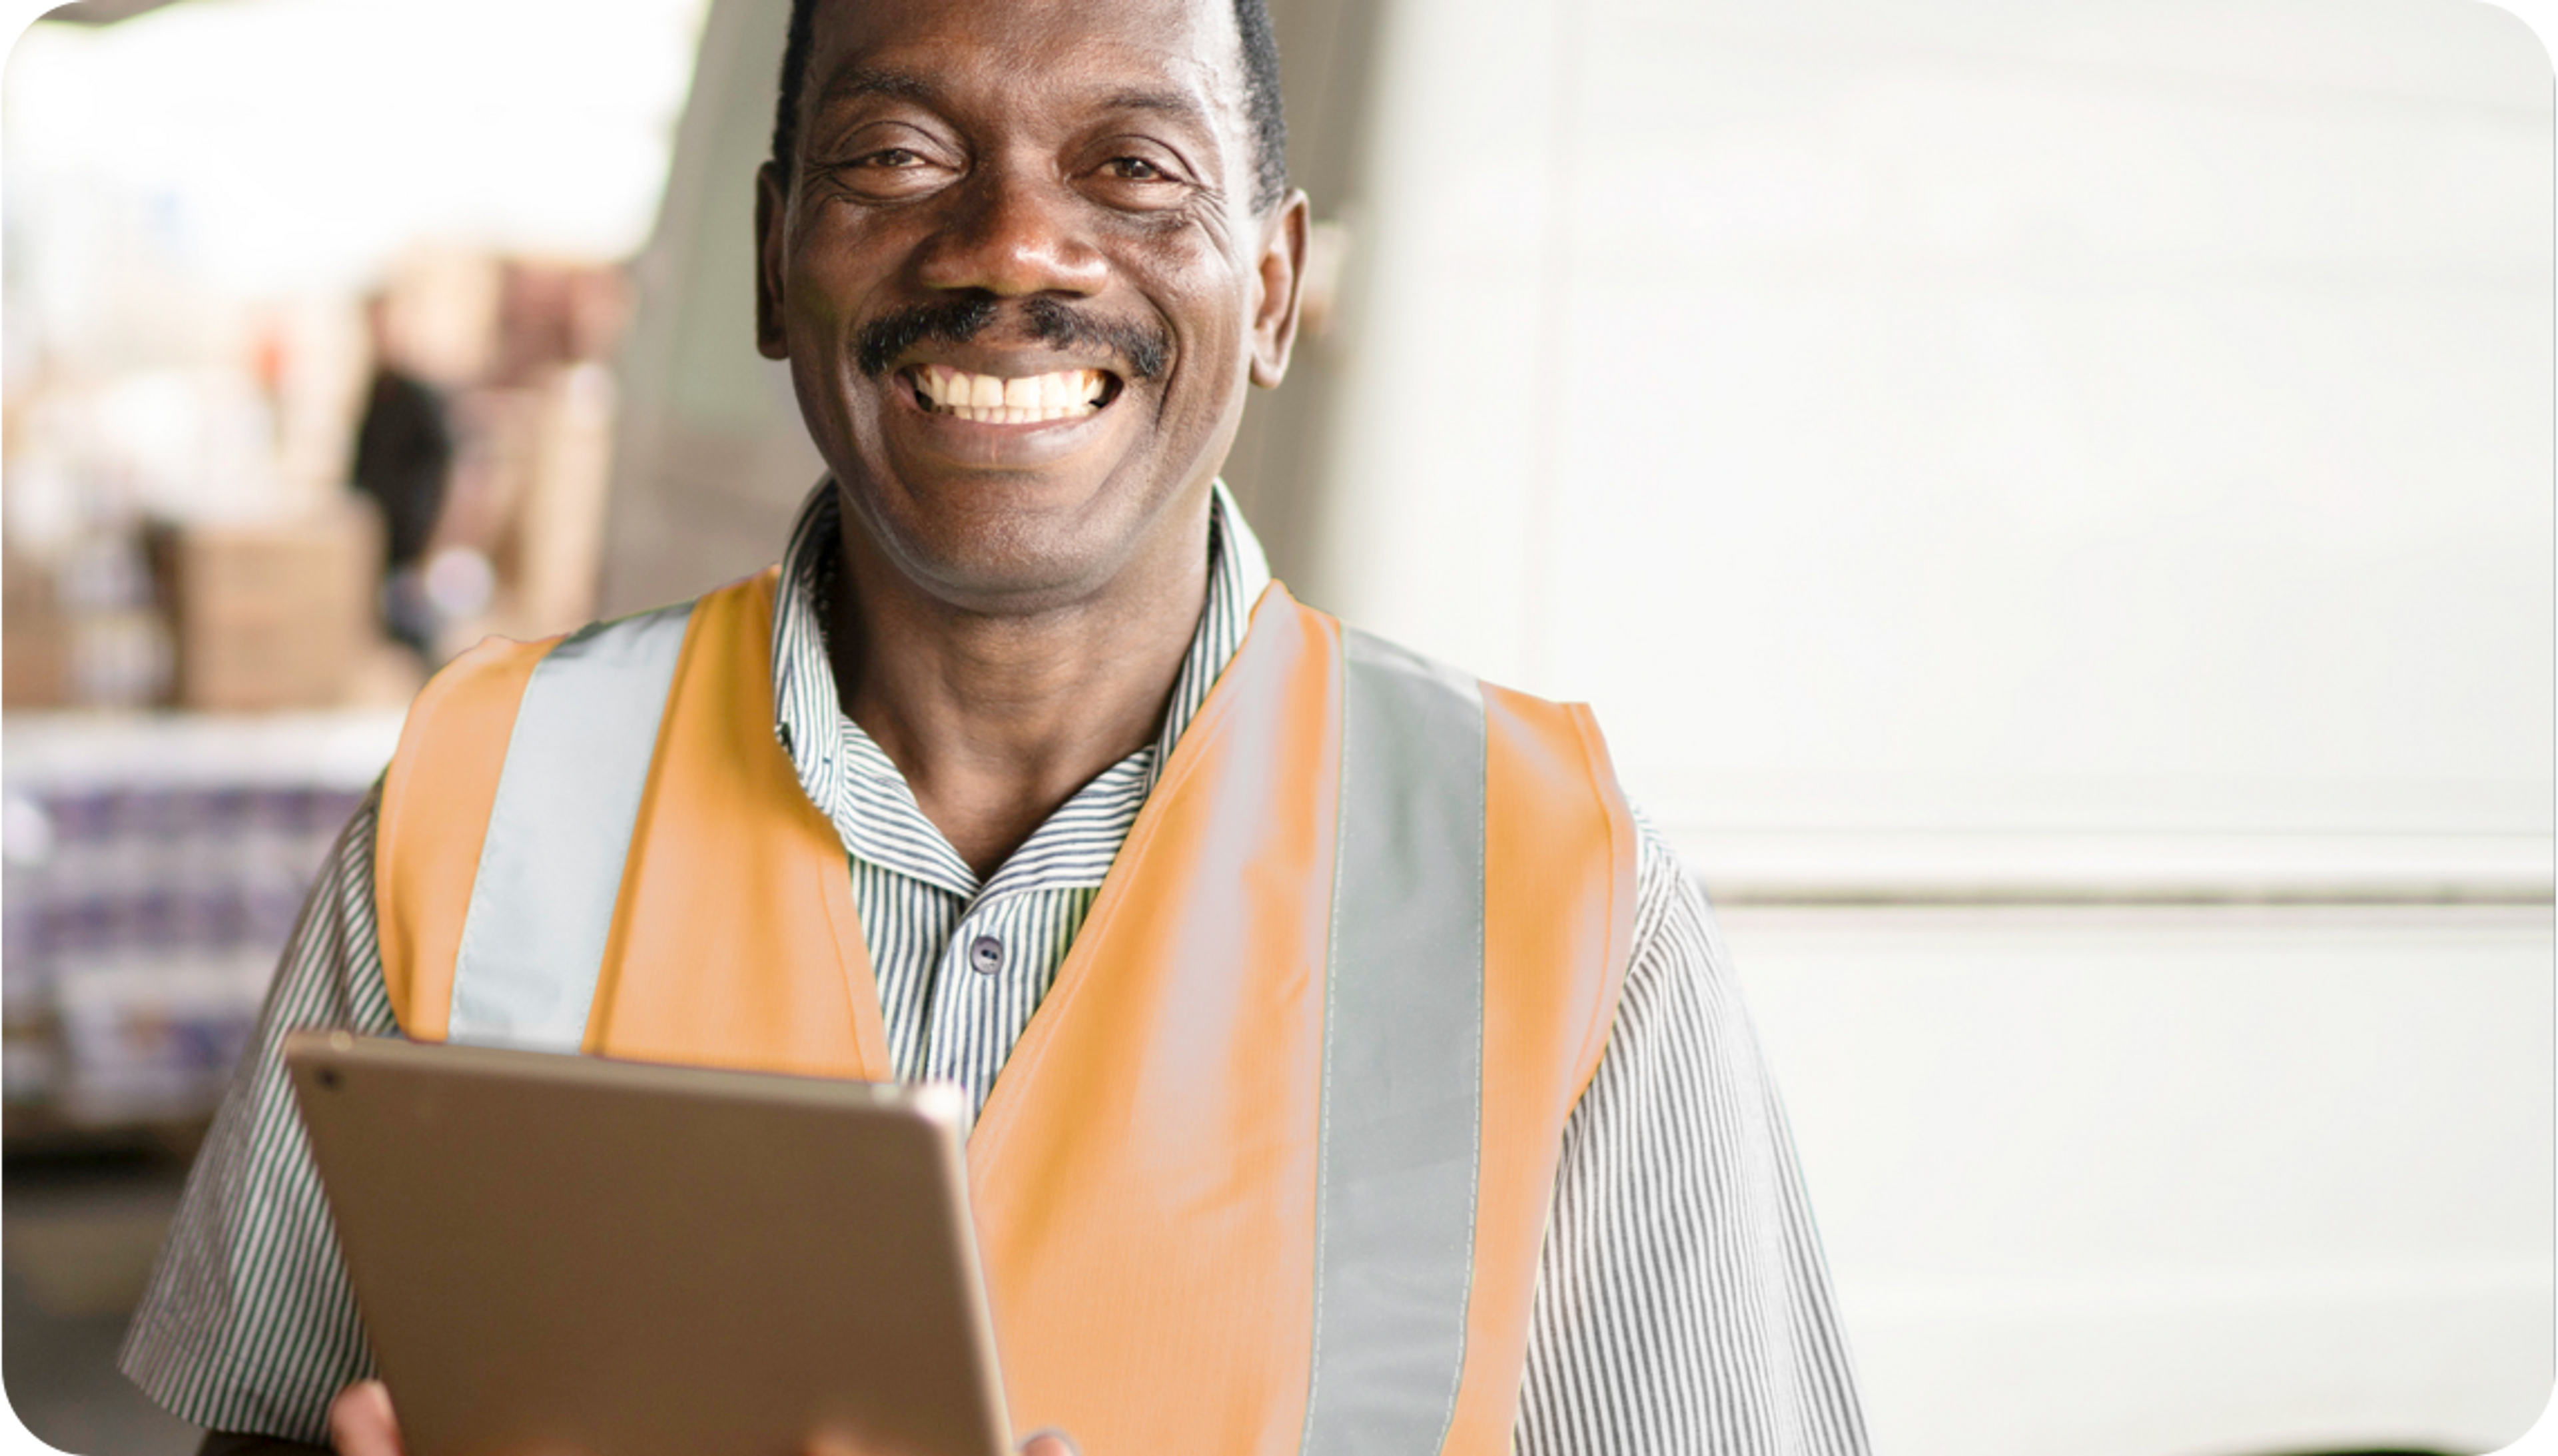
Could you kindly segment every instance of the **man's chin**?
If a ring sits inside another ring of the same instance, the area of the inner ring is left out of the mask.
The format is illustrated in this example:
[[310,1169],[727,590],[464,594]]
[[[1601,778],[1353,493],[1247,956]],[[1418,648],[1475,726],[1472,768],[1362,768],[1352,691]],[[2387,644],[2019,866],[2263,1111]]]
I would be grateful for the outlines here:
[[879,496],[867,500],[859,483],[848,488],[854,513],[875,547],[915,589],[953,608],[992,615],[1017,616],[1066,608],[1105,593],[1124,565],[1133,544],[1131,523],[1112,524],[1102,499],[1104,482],[1079,479],[1080,471],[981,471],[906,475]]

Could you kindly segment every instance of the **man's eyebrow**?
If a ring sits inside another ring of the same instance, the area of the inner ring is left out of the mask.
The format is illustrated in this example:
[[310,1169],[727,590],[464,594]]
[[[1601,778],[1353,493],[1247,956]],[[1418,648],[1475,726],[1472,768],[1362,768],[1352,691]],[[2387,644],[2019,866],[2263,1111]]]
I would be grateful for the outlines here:
[[885,95],[928,105],[938,99],[940,91],[925,78],[913,73],[858,67],[839,72],[830,79],[817,98],[817,105],[827,105],[867,95]]
[[1211,124],[1207,111],[1192,94],[1178,89],[1133,89],[1113,92],[1102,103],[1108,110],[1140,110],[1164,113],[1204,126]]

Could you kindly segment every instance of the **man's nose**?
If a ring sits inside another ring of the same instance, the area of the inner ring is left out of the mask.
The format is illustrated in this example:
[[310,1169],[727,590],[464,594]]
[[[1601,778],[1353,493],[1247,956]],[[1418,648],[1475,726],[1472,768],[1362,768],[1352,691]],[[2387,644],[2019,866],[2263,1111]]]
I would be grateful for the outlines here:
[[1027,174],[1029,169],[986,167],[966,182],[956,210],[924,253],[920,281],[935,290],[978,290],[1012,298],[1053,292],[1086,296],[1100,292],[1106,276],[1107,261],[1084,232],[1084,206],[1064,182]]

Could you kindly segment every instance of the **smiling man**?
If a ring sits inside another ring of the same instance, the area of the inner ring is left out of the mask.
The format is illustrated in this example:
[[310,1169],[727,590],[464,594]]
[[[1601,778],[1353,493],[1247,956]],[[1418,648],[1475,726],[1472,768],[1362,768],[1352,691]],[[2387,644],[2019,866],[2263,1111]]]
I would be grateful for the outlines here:
[[1701,898],[1619,793],[1591,718],[1431,664],[1294,603],[1216,480],[1249,388],[1279,383],[1294,335],[1308,205],[1286,187],[1275,57],[1261,0],[797,0],[759,207],[758,340],[789,369],[827,468],[776,571],[551,644],[488,643],[442,672],[413,708],[398,756],[317,887],[125,1351],[127,1372],[225,1450],[333,1438],[350,1453],[396,1446],[276,1058],[284,1030],[309,1025],[847,1077],[950,1080],[969,1093],[971,1189],[1016,1423],[1066,1429],[1090,1452],[1861,1452],[1862,1423],[1783,1122]]

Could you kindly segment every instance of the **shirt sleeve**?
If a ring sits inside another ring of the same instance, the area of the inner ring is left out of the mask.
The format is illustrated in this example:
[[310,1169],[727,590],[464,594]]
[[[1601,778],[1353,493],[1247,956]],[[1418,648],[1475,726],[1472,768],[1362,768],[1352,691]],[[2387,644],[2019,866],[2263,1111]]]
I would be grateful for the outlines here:
[[1671,1452],[1742,1456],[1862,1456],[1868,1448],[1856,1387],[1786,1123],[1703,895],[1670,848],[1642,824],[1634,946],[1607,1051],[1564,1130],[1554,1198],[1534,1297],[1513,1450],[1526,1456]]
[[292,1030],[314,1026],[384,1036],[399,1034],[380,973],[372,879],[378,784],[339,837],[304,907],[230,1088],[192,1170],[182,1202],[120,1355],[121,1370],[152,1398],[182,1418],[209,1428],[325,1445],[327,1408],[338,1389],[375,1372],[281,1059],[282,1040]]

